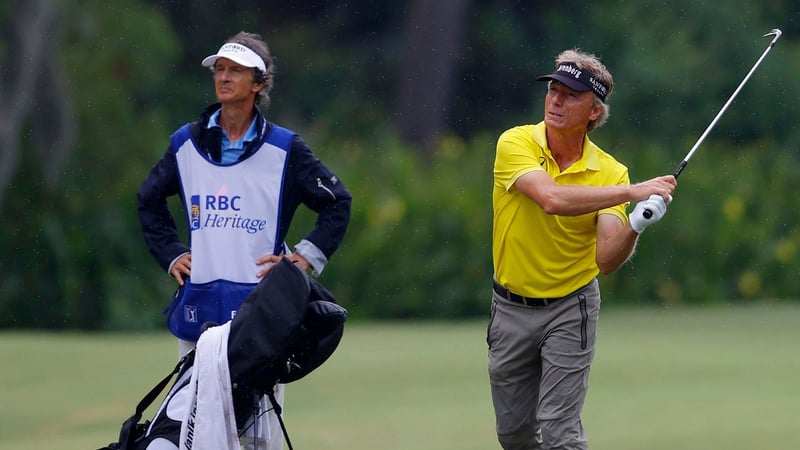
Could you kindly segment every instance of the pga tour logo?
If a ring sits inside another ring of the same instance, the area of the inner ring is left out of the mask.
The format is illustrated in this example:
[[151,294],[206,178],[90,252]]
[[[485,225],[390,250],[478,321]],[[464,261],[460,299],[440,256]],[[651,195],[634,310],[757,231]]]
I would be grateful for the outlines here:
[[[184,321],[192,323],[198,323],[198,313],[197,306],[193,305],[184,305]],[[230,318],[231,320],[235,318],[237,311],[238,310],[234,310],[230,312]]]
[[198,323],[198,316],[197,307],[193,305],[184,305],[184,321],[192,323]]

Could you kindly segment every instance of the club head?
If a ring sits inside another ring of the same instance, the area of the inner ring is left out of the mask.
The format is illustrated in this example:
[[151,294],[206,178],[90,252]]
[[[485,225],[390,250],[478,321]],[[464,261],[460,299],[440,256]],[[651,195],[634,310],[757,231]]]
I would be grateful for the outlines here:
[[764,33],[764,37],[771,36],[775,36],[775,40],[776,40],[781,36],[782,32],[780,29],[774,28],[776,29],[773,29],[769,32],[765,34]]

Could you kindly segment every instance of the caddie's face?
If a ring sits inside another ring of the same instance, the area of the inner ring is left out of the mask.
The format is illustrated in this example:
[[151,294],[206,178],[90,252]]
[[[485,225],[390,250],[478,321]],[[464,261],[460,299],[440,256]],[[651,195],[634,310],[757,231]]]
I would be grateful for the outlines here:
[[593,91],[576,91],[559,82],[550,80],[545,102],[545,122],[548,128],[565,131],[585,131],[589,122],[598,118],[603,109],[595,104]]
[[226,58],[220,58],[215,62],[213,75],[215,87],[215,93],[218,101],[224,104],[228,103],[244,101],[253,101],[257,92],[261,89],[262,85],[254,83],[253,73],[253,69],[239,64]]

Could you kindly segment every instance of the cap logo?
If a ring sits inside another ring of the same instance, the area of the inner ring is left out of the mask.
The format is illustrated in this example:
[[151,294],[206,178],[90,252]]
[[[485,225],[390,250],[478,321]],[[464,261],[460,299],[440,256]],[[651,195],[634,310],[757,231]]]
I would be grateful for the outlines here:
[[589,76],[589,81],[592,85],[592,89],[604,100],[607,95],[607,89],[605,85],[593,76]]
[[583,72],[576,67],[571,65],[562,64],[561,63],[556,70],[558,72],[564,72],[568,73],[573,76],[577,79],[580,79],[580,76]]
[[[556,79],[567,76],[571,79],[573,79],[580,84],[571,86],[577,90],[591,90],[604,102],[608,94],[608,88],[605,83],[600,80],[595,74],[588,70],[578,68],[573,62],[565,62],[558,65],[555,71],[552,75],[540,77],[539,79]],[[589,89],[580,89],[581,85]]]
[[202,61],[202,65],[213,69],[215,63],[218,58],[226,58],[246,67],[257,68],[266,73],[266,65],[263,59],[255,52],[247,46],[234,42],[230,42],[221,46],[216,54],[207,57]]
[[234,43],[227,43],[220,48],[219,53],[227,52],[236,53],[245,53],[251,50],[250,49],[240,44]]

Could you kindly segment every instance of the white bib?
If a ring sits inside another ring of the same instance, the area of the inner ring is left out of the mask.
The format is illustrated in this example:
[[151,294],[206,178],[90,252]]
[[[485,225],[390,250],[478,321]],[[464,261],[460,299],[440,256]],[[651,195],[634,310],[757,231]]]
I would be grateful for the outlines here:
[[256,283],[260,280],[255,276],[259,269],[254,262],[259,258],[277,252],[276,238],[282,186],[288,152],[265,141],[249,158],[231,165],[221,165],[210,162],[199,153],[192,140],[188,139],[177,150],[176,155],[186,207],[190,232],[190,245],[192,253],[192,283],[198,284],[221,279],[234,282]]

